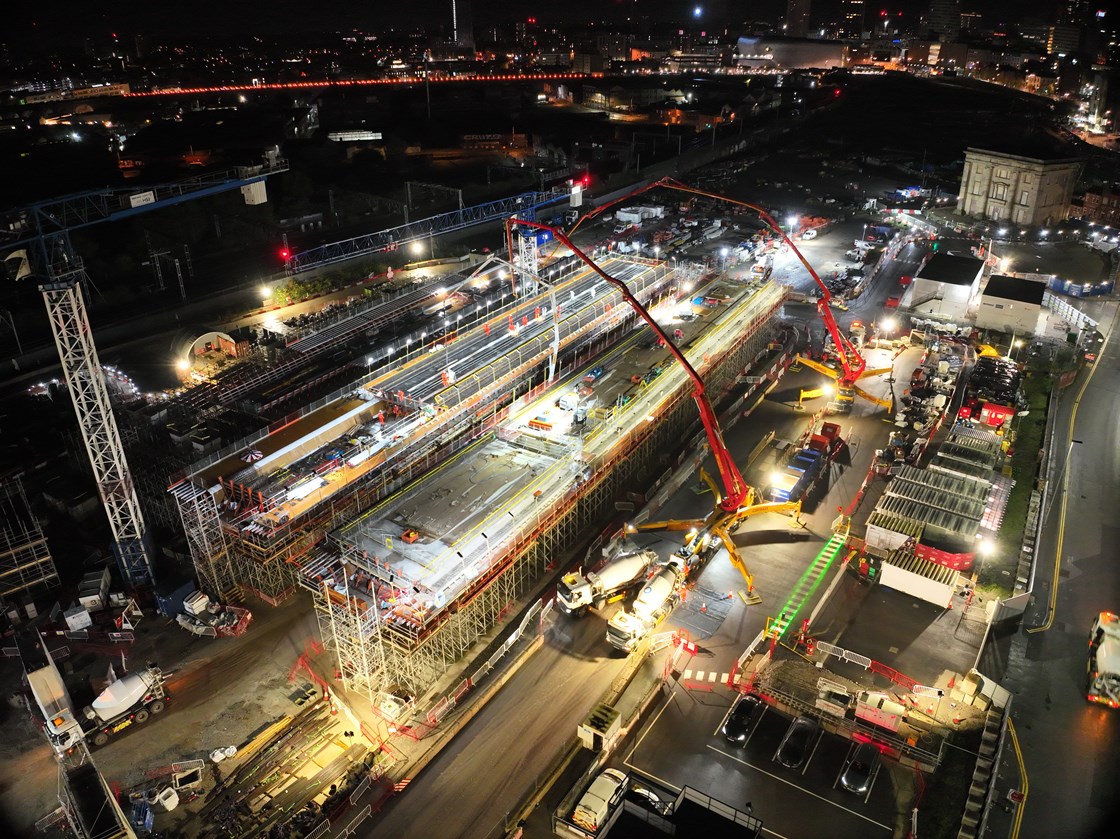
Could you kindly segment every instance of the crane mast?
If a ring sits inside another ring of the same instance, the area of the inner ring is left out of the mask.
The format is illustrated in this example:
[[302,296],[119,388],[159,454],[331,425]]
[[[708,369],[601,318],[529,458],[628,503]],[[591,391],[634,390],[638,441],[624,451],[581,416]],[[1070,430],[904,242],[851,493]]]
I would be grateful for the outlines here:
[[80,260],[75,258],[69,246],[69,237],[64,234],[54,240],[61,248],[63,270],[56,275],[54,259],[45,260],[49,281],[40,285],[61,364],[63,377],[74,405],[80,433],[91,464],[96,485],[107,515],[113,539],[113,549],[126,583],[133,588],[152,583],[151,545],[109,396],[105,378],[94,343],[81,283],[84,273]]
[[266,202],[265,177],[287,171],[287,161],[268,151],[262,164],[207,174],[178,183],[153,185],[142,190],[110,188],[71,195],[7,212],[2,220],[4,229],[17,234],[16,241],[5,243],[10,249],[29,244],[38,260],[42,292],[66,385],[74,405],[80,432],[112,533],[114,553],[126,584],[134,589],[153,583],[153,545],[147,530],[91,330],[84,292],[85,268],[70,243],[70,230],[120,219],[240,187],[247,205]]

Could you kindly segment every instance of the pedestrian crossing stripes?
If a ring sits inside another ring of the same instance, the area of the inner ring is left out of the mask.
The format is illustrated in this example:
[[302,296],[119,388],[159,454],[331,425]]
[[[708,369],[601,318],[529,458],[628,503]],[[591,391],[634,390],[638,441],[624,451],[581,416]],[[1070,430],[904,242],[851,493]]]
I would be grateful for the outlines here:
[[701,671],[685,670],[681,675],[682,680],[689,681],[715,683],[725,684],[729,681],[730,673],[726,672],[720,673],[717,671]]

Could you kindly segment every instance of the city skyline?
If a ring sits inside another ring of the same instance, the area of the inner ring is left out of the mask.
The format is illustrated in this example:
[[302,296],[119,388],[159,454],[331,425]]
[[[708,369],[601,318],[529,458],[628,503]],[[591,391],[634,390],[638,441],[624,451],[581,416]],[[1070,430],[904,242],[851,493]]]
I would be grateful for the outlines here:
[[[176,17],[168,8],[134,0],[125,0],[94,9],[68,1],[43,7],[20,6],[8,13],[6,40],[13,44],[23,38],[98,36],[116,31],[152,33],[165,37],[198,33],[248,33],[273,34],[356,29],[369,32],[400,27],[452,30],[452,0],[419,0],[402,7],[363,9],[338,0],[325,0],[317,5],[313,17],[308,15],[305,5],[292,0],[275,0],[271,3],[230,5],[213,0],[200,0],[192,5],[190,18]],[[619,20],[635,16],[702,26],[707,22],[717,25],[745,20],[768,20],[777,24],[787,16],[787,0],[767,0],[737,14],[729,0],[689,2],[678,0],[615,0],[607,5],[593,0],[574,0],[559,7],[548,4],[510,6],[489,2],[474,2],[471,11],[475,28],[533,18],[542,26],[569,25],[600,20]],[[1064,4],[1059,0],[961,0],[960,11],[980,13],[986,25],[1023,20],[1056,21]],[[866,3],[866,16],[870,20],[884,11],[910,22],[929,13],[929,0],[891,0]],[[819,15],[822,1],[812,2],[814,16]]]

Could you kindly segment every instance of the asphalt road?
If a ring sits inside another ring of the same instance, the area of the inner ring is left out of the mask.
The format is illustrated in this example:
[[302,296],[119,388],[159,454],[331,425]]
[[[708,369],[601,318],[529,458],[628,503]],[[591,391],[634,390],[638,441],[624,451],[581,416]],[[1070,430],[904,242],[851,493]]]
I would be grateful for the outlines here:
[[381,815],[357,832],[359,836],[428,839],[432,837],[486,837],[502,825],[507,814],[575,733],[575,724],[585,717],[626,661],[606,644],[604,619],[594,614],[576,621],[559,614],[546,633],[544,644],[462,731],[408,787],[407,794],[393,797]]
[[[1055,419],[1050,486],[1056,488],[1044,526],[1033,602],[1026,612],[1021,629],[993,644],[982,665],[1014,693],[1012,716],[1018,731],[1029,787],[1020,835],[1026,839],[1060,836],[1076,839],[1112,833],[1120,805],[1120,714],[1084,701],[1088,635],[1090,623],[1099,611],[1120,609],[1120,526],[1116,523],[1120,502],[1120,429],[1116,422],[1120,377],[1120,342],[1113,333],[1086,386],[1087,370],[1064,393]],[[1001,770],[1000,792],[1022,787],[1013,753],[1008,755]],[[1028,632],[1030,628],[1046,625],[1059,543],[1061,559],[1053,624],[1046,631]],[[1111,322],[1117,303],[1094,305],[1105,326]],[[1068,491],[1063,509],[1063,463],[1068,450]],[[1070,435],[1070,417],[1077,404],[1076,422]]]

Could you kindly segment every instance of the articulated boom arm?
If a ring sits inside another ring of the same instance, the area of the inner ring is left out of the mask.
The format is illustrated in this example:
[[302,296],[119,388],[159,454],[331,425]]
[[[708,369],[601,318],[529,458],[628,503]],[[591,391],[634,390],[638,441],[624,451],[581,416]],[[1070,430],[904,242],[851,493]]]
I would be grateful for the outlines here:
[[662,340],[693,381],[694,389],[693,393],[724,487],[724,495],[719,504],[724,511],[735,511],[751,496],[752,492],[733,460],[723,440],[714,411],[706,394],[703,380],[685,356],[653,318],[645,307],[630,291],[624,282],[609,275],[571,241],[563,231],[551,226],[536,222],[518,219],[507,223],[507,228],[512,223],[541,230],[550,231],[559,241],[603,279],[619,290],[623,297],[632,308]]
[[688,186],[672,178],[663,178],[647,186],[635,190],[613,201],[603,205],[582,217],[572,229],[572,233],[585,221],[593,219],[609,208],[655,188],[662,187],[721,201],[757,212],[760,218],[791,249],[819,287],[822,296],[816,305],[836,348],[844,371],[838,380],[841,387],[850,387],[861,375],[866,365],[865,361],[856,349],[841,332],[832,314],[830,304],[832,294],[808,261],[771,216],[759,206]]

